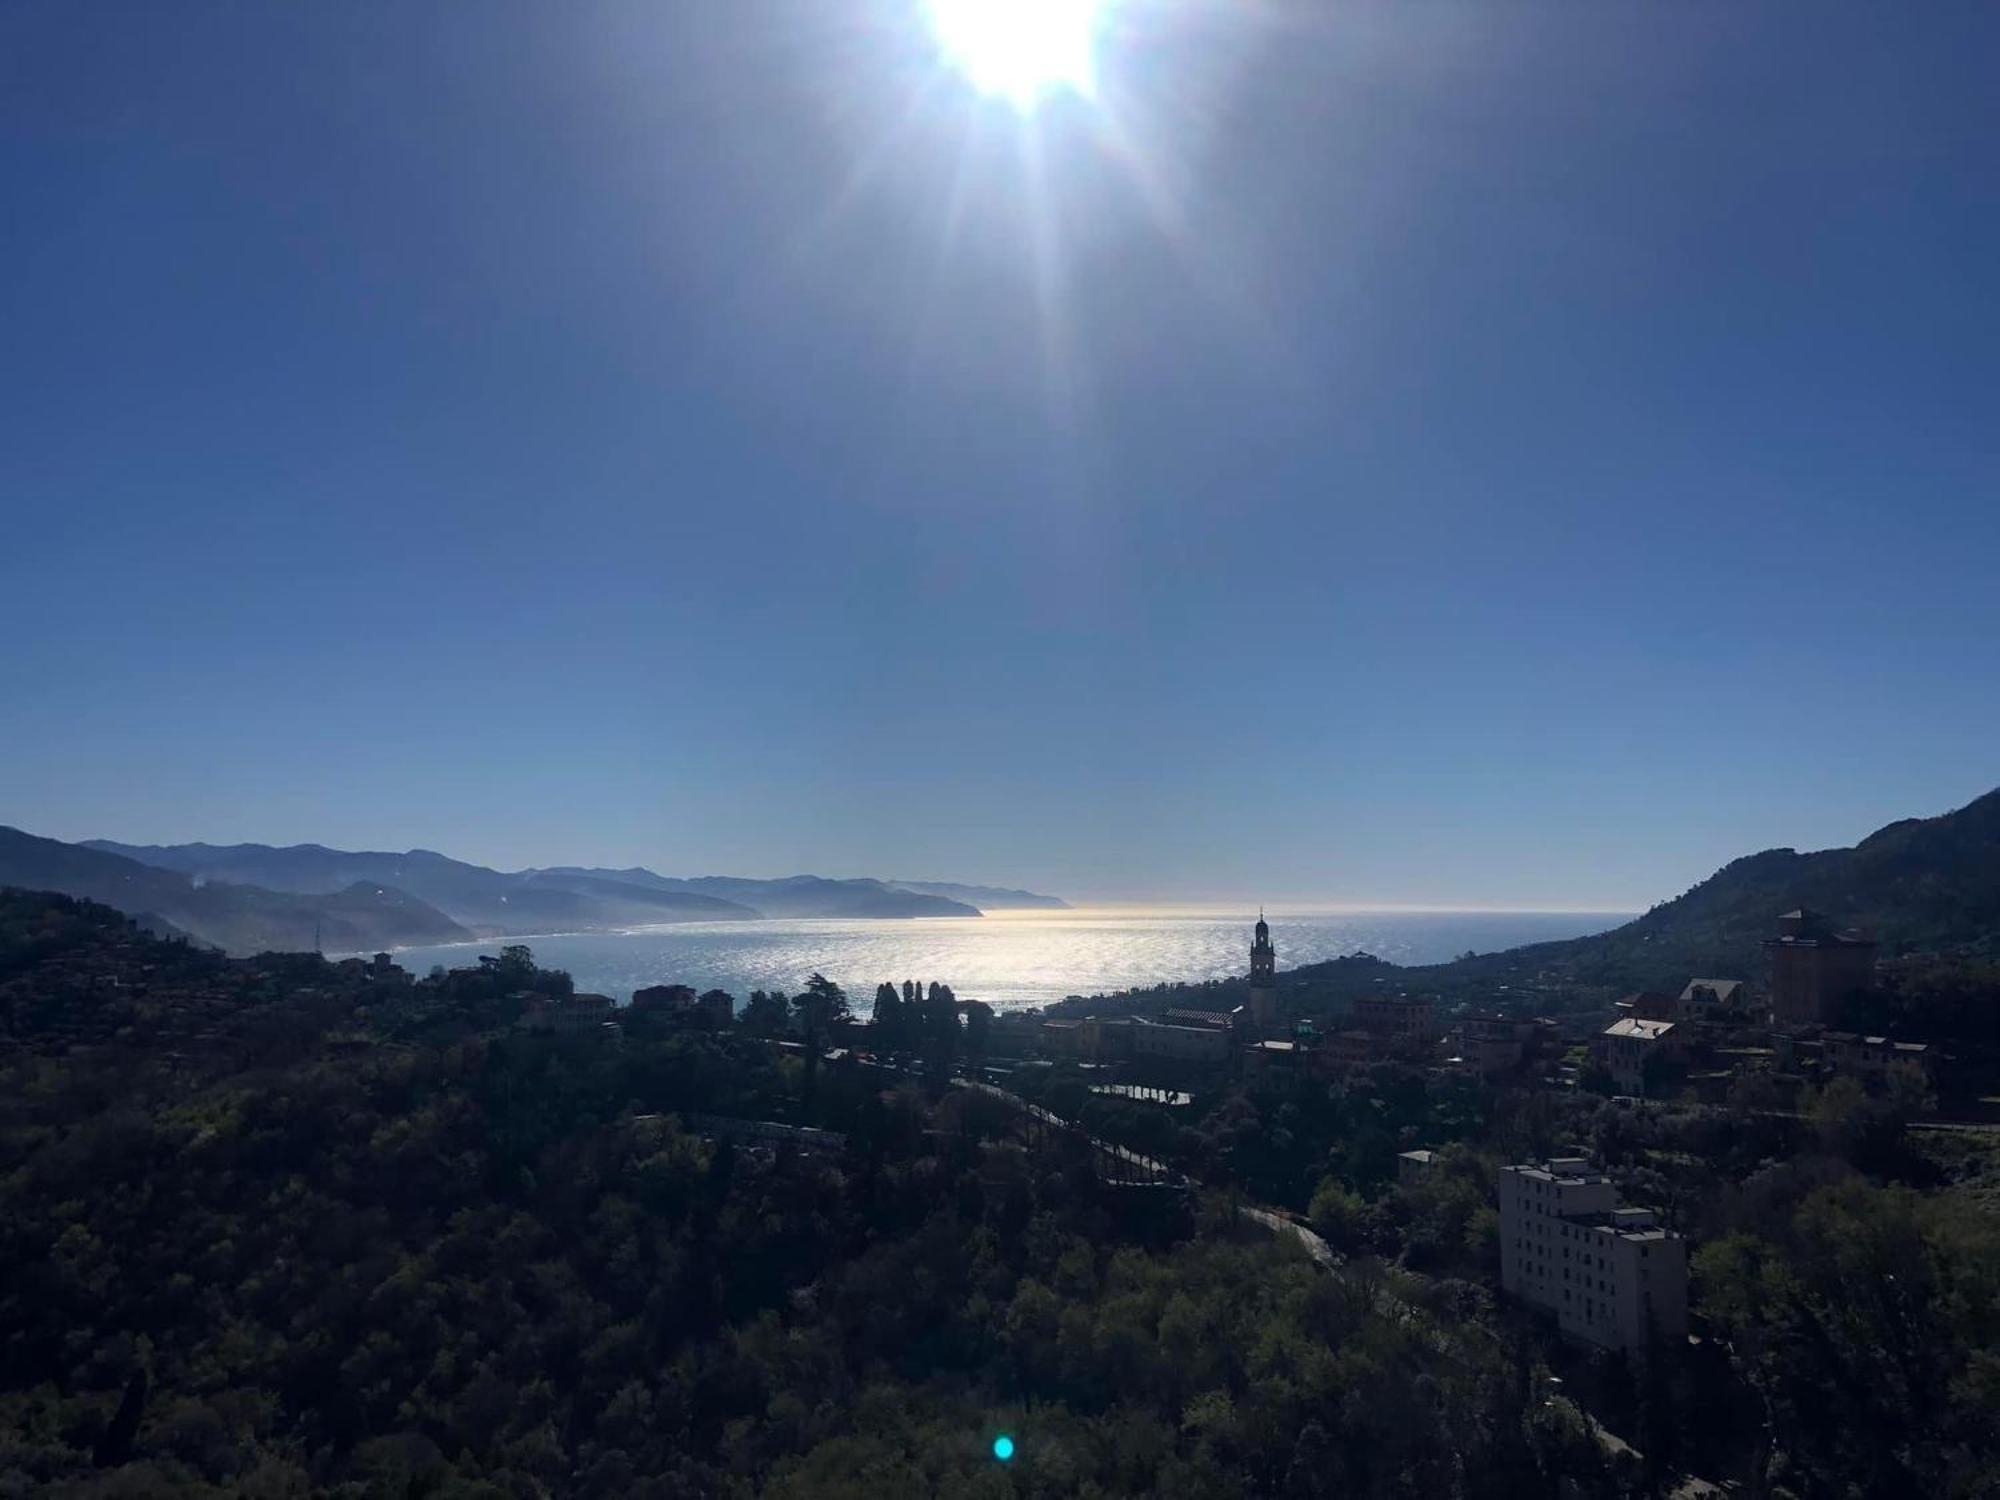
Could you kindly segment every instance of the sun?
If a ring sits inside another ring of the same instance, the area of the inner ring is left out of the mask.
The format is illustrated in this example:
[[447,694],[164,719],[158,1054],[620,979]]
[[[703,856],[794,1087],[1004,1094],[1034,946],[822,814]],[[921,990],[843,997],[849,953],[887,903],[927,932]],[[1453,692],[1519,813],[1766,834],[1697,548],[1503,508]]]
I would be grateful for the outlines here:
[[1010,99],[1018,108],[1029,109],[1045,94],[1068,89],[1089,98],[1095,91],[1096,43],[1104,0],[928,0],[931,24],[940,48],[978,90]]

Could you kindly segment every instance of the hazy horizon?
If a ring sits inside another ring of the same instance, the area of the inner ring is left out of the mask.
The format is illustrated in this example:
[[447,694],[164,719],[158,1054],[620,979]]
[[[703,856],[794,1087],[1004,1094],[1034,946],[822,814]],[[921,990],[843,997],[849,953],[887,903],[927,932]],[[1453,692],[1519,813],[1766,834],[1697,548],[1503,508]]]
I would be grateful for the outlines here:
[[[133,846],[167,846],[205,844],[213,846],[319,847],[350,852],[402,853],[429,852],[503,872],[569,867],[614,870],[640,867],[669,878],[721,877],[770,881],[805,875],[837,880],[872,879],[891,884],[950,884],[1012,890],[1061,898],[1074,907],[1097,911],[1125,909],[1217,913],[1267,908],[1302,913],[1367,913],[1371,912],[1635,914],[1645,907],[1631,904],[1605,904],[1601,899],[1534,903],[1339,897],[1279,892],[1267,894],[1191,893],[1159,895],[1130,892],[1069,892],[1013,879],[951,874],[897,877],[878,872],[801,869],[750,871],[732,868],[682,868],[662,860],[547,858],[511,863],[478,858],[462,851],[423,843],[333,843],[324,838],[137,838],[101,833],[64,837],[0,817],[0,823],[42,837],[57,837],[72,844],[96,840]],[[988,915],[1040,915],[1037,909],[1000,909]]]
[[[1732,860],[1763,850],[1742,848],[1668,890],[1640,897],[1547,897],[1514,900],[1423,898],[1393,894],[1329,894],[1277,891],[1204,891],[1169,878],[1153,891],[1094,891],[999,875],[956,873],[896,876],[876,870],[698,867],[656,857],[585,858],[567,855],[514,860],[483,858],[468,850],[418,841],[336,842],[324,837],[275,838],[198,836],[145,838],[99,832],[65,836],[18,820],[10,824],[32,834],[79,844],[93,839],[133,846],[212,845],[261,845],[275,848],[316,846],[350,852],[404,853],[425,851],[503,872],[566,867],[614,870],[639,867],[670,878],[720,877],[763,881],[810,875],[830,879],[876,879],[887,883],[952,884],[1014,890],[1061,898],[1074,907],[1097,911],[1121,909],[1215,913],[1284,909],[1296,913],[1474,913],[1635,915],[1676,897]],[[1819,848],[1849,847],[1876,829],[1873,825],[1839,844],[1786,846],[1809,852]],[[1911,815],[1925,818],[1953,810],[1948,808]],[[1014,915],[1005,908],[987,915]]]

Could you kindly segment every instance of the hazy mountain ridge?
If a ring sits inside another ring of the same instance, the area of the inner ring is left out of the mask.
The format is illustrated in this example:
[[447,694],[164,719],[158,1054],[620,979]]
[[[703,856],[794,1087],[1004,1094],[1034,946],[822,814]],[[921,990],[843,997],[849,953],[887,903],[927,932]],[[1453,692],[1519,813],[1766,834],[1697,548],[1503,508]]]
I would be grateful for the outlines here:
[[[404,895],[444,917],[448,927],[398,937],[392,945],[455,941],[473,937],[624,928],[675,922],[785,918],[899,918],[982,915],[978,905],[869,878],[838,880],[809,875],[767,880],[713,876],[674,879],[639,866],[620,870],[583,867],[551,867],[502,872],[430,851],[345,851],[322,845],[134,845],[100,839],[62,846],[181,876],[197,889],[210,882],[296,893],[299,902],[329,912],[329,921],[348,917],[343,904],[330,900],[358,884]],[[146,912],[235,951],[244,951],[242,931],[224,939],[180,919],[185,907],[122,904],[113,893],[120,883],[74,890],[50,881],[17,882],[107,900],[130,912]],[[362,938],[350,946],[365,948],[379,939]],[[325,943],[337,946],[331,927]],[[168,890],[182,901],[180,886]]]
[[892,879],[887,883],[902,890],[937,896],[975,906],[984,911],[1015,910],[1069,910],[1071,904],[1059,897],[1044,895],[1024,890],[954,882]]
[[599,881],[546,879],[538,872],[503,873],[421,849],[402,852],[337,850],[318,844],[278,847],[254,844],[137,846],[92,839],[86,846],[180,872],[198,880],[227,880],[310,894],[340,890],[358,881],[375,882],[401,890],[433,906],[478,936],[694,920],[749,919],[755,911],[709,897]]
[[979,905],[872,878],[837,879],[808,875],[769,879],[718,876],[668,877],[643,867],[604,869],[585,867],[554,867],[532,873],[571,880],[597,879],[644,885],[661,891],[690,893],[741,903],[770,918],[789,918],[981,916]]
[[830,879],[809,874],[777,880],[764,881],[712,876],[698,877],[685,882],[691,889],[756,903],[769,917],[981,916],[978,907],[936,896],[907,891],[874,879]]
[[198,879],[108,850],[41,838],[13,828],[0,827],[0,885],[50,891],[101,902],[149,922],[242,955],[267,950],[310,950],[317,941],[330,950],[355,950],[458,941],[473,936],[448,915],[398,888],[358,880],[315,894],[275,890],[251,883]]

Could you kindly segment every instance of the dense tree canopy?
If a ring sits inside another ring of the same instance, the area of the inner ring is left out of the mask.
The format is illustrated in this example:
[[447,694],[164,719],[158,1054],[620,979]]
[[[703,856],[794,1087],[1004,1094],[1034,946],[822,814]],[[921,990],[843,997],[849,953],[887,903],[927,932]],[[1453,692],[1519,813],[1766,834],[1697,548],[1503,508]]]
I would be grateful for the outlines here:
[[[757,1040],[634,1017],[623,1042],[528,1035],[505,1024],[533,995],[567,988],[519,953],[432,981],[376,981],[312,956],[238,963],[149,941],[76,908],[5,912],[5,1052],[0,1101],[0,1494],[498,1495],[1309,1494],[1536,1494],[1563,1472],[1596,1482],[1597,1451],[1565,1408],[1544,1405],[1482,1292],[1375,1269],[1333,1273],[1182,1198],[1116,1194],[1067,1149],[1027,1153],[1008,1135],[1009,1111],[956,1092],[934,1104],[890,1079],[827,1066],[807,1108],[799,1061]],[[711,1116],[810,1123],[845,1134],[841,1153],[705,1139],[687,1121]],[[129,1047],[92,1018],[152,1018],[172,1047]],[[923,1000],[924,1019],[959,1026],[942,985]],[[989,1450],[999,1429],[1019,1444],[1005,1468]],[[807,1016],[838,1008],[833,995],[808,989]]]

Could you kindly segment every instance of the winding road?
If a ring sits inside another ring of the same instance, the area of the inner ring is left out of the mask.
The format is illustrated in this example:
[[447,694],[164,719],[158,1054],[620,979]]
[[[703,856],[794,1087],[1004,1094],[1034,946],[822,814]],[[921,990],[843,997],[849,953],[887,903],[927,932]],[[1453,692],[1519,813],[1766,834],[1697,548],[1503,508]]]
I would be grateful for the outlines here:
[[[1238,1204],[1238,1216],[1280,1237],[1292,1236],[1316,1264],[1331,1270],[1340,1260],[1323,1237],[1295,1219],[1279,1211],[1254,1204]],[[1096,1137],[1086,1137],[1091,1147],[1100,1154],[1141,1171],[1160,1183],[1184,1187],[1192,1185],[1187,1177],[1165,1163]],[[1052,1128],[1066,1131],[1075,1128],[1072,1123],[1021,1097],[984,1081],[953,1077],[952,1086],[984,1093]]]

